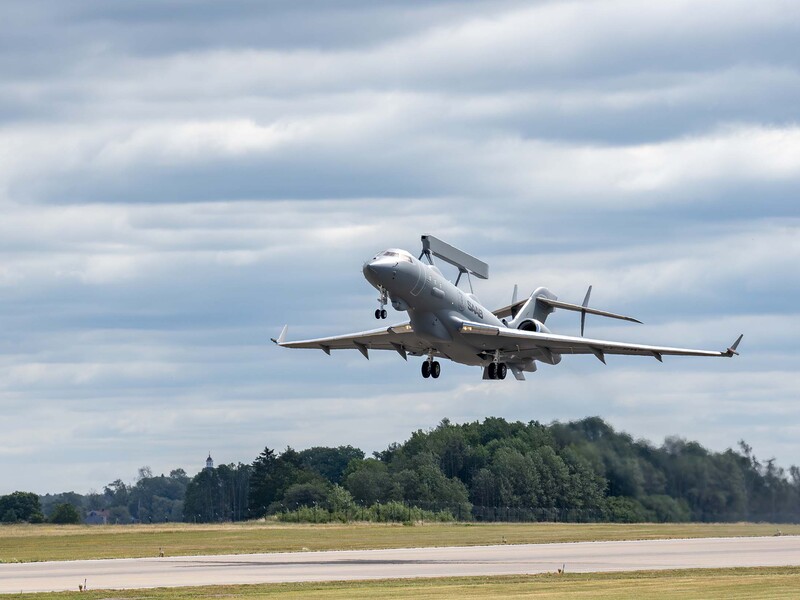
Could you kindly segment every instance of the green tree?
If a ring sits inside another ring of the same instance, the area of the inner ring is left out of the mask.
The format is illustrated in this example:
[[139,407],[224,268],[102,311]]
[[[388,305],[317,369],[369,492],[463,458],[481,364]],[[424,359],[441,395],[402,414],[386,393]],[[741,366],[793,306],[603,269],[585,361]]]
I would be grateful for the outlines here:
[[321,482],[316,482],[312,483],[303,483],[293,484],[288,487],[283,497],[282,505],[289,510],[295,510],[302,506],[310,507],[315,506],[322,506],[326,504],[326,500],[329,492],[327,485]]
[[150,467],[142,467],[139,471],[139,476],[135,485],[128,490],[128,508],[131,515],[142,523],[151,523],[180,520],[182,509],[182,504],[188,482],[185,477],[168,477],[164,475],[153,476]]
[[355,511],[356,507],[355,500],[348,490],[338,484],[334,484],[330,489],[326,500],[329,510],[334,513],[337,513],[347,518]]
[[33,523],[40,523],[44,521],[44,517],[41,508],[39,496],[36,493],[16,491],[11,494],[0,497],[0,519],[4,522],[17,522],[21,521]]
[[386,464],[375,459],[366,459],[362,460],[355,460],[350,463],[344,478],[344,486],[352,495],[356,502],[363,506],[370,506],[378,502],[386,503],[391,500],[401,500],[401,493],[398,486],[390,474]]
[[188,484],[184,498],[183,509],[183,520],[189,522],[214,522],[222,520],[223,516],[221,508],[222,504],[222,493],[220,479],[216,469],[203,469]]
[[128,502],[129,491],[127,485],[120,479],[118,479],[105,486],[103,492],[108,506],[126,506]]
[[289,487],[295,484],[326,482],[324,478],[315,471],[303,465],[301,455],[289,446],[285,451],[277,457],[271,449],[267,448],[257,457],[252,466],[250,481],[249,508],[251,516],[259,517],[269,513],[274,513],[282,508],[281,501]]
[[298,455],[302,466],[318,474],[330,482],[337,484],[341,483],[344,473],[350,461],[364,459],[364,451],[349,445],[334,448],[328,447],[315,447],[299,452]]
[[79,511],[74,505],[67,503],[62,503],[55,506],[49,522],[56,524],[80,524],[82,521],[81,515]]
[[274,475],[277,468],[277,456],[272,449],[266,447],[254,461],[251,467],[251,474],[248,504],[251,517],[263,517],[266,513],[267,507],[276,500],[276,485],[274,481]]
[[510,448],[500,448],[495,453],[490,467],[498,486],[500,505],[513,508],[539,506],[540,486],[537,470],[530,457],[523,454],[518,450]]
[[87,497],[71,491],[54,494],[46,494],[40,497],[40,504],[44,517],[49,520],[56,506],[63,503],[68,503],[78,507],[83,507]]

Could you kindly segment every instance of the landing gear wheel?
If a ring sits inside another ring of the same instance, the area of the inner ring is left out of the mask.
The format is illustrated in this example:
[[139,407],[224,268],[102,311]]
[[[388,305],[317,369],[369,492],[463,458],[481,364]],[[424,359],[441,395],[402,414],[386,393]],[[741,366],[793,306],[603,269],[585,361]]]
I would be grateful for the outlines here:
[[422,365],[421,370],[423,378],[429,378],[431,375],[431,364],[428,360],[422,363]]
[[380,319],[381,317],[381,309],[376,309],[374,314],[376,319]]
[[387,313],[386,309],[381,309],[380,312],[380,318],[382,319],[386,319],[387,317]]
[[506,378],[507,372],[507,367],[505,363],[499,363],[496,369],[496,373],[497,379],[503,380]]
[[489,379],[493,380],[497,378],[497,363],[492,362],[488,366],[487,372]]
[[439,377],[441,370],[440,363],[437,361],[433,361],[430,368],[430,373],[433,378],[436,379]]

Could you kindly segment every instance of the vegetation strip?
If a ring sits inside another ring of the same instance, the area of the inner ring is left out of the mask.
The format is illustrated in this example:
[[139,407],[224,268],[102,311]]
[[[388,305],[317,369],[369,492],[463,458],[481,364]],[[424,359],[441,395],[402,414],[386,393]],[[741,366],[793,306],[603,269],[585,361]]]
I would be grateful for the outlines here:
[[773,460],[759,461],[742,440],[737,450],[710,452],[695,442],[670,437],[659,447],[618,432],[597,416],[568,423],[509,422],[493,417],[456,426],[445,419],[435,429],[414,432],[403,444],[393,444],[370,458],[353,446],[313,447],[299,452],[287,447],[281,454],[267,447],[249,464],[214,465],[210,455],[204,468],[192,478],[180,468],[165,475],[154,475],[148,467],[141,468],[135,485],[113,480],[101,492],[82,495],[71,492],[41,496],[26,491],[0,496],[0,521],[5,523],[50,521],[54,523],[85,522],[101,524],[244,521],[264,517],[290,522],[414,522],[418,521],[537,522],[730,522],[745,521],[800,522],[800,469],[793,467],[784,472]]
[[166,556],[236,554],[270,552],[480,545],[678,538],[758,536],[781,534],[800,535],[800,525],[781,525],[744,523],[726,524],[590,524],[544,523],[511,524],[439,523],[410,526],[376,524],[303,525],[251,522],[243,523],[208,525],[174,524],[166,525],[94,526],[17,525],[0,527],[0,562],[21,562],[158,556],[162,550]]
[[665,598],[748,599],[756,597],[795,598],[800,587],[800,567],[781,567],[627,572],[615,573],[480,577],[472,577],[315,583],[270,584],[138,590],[71,592],[39,594],[21,594],[4,596],[11,599],[30,600],[53,598],[60,600],[101,600],[116,599],[179,600],[193,598],[277,598],[284,599],[315,598],[335,600],[354,598],[444,599],[449,598],[493,598],[505,600],[510,597],[561,598],[565,597],[590,598],[652,598],[660,600]]

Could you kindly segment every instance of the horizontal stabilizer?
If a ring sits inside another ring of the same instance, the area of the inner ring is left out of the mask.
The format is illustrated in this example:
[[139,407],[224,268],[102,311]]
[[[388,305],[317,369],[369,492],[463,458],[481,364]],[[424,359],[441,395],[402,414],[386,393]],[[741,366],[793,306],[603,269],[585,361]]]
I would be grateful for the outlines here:
[[452,265],[456,266],[459,270],[468,272],[482,279],[488,279],[489,273],[489,269],[488,264],[474,257],[431,235],[422,235],[421,238],[423,249],[423,254],[433,255]]
[[521,308],[528,302],[528,298],[524,299],[524,300],[512,303],[512,304],[501,308],[493,312],[494,315],[500,319],[508,317],[515,317],[520,308]]
[[638,323],[641,324],[641,321],[633,317],[621,315],[584,306],[541,297],[539,297],[537,301],[552,307],[601,316]]

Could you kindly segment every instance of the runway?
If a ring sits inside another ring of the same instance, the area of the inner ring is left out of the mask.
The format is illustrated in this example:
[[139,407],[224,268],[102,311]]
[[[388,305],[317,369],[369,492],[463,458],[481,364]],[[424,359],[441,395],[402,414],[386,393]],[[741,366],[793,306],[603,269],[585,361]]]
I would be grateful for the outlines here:
[[76,590],[86,578],[89,589],[121,589],[258,583],[521,574],[554,572],[564,564],[567,572],[623,571],[660,569],[771,566],[800,566],[800,536],[759,537],[567,543],[461,547],[286,553],[48,562],[34,563],[0,564],[0,593]]

